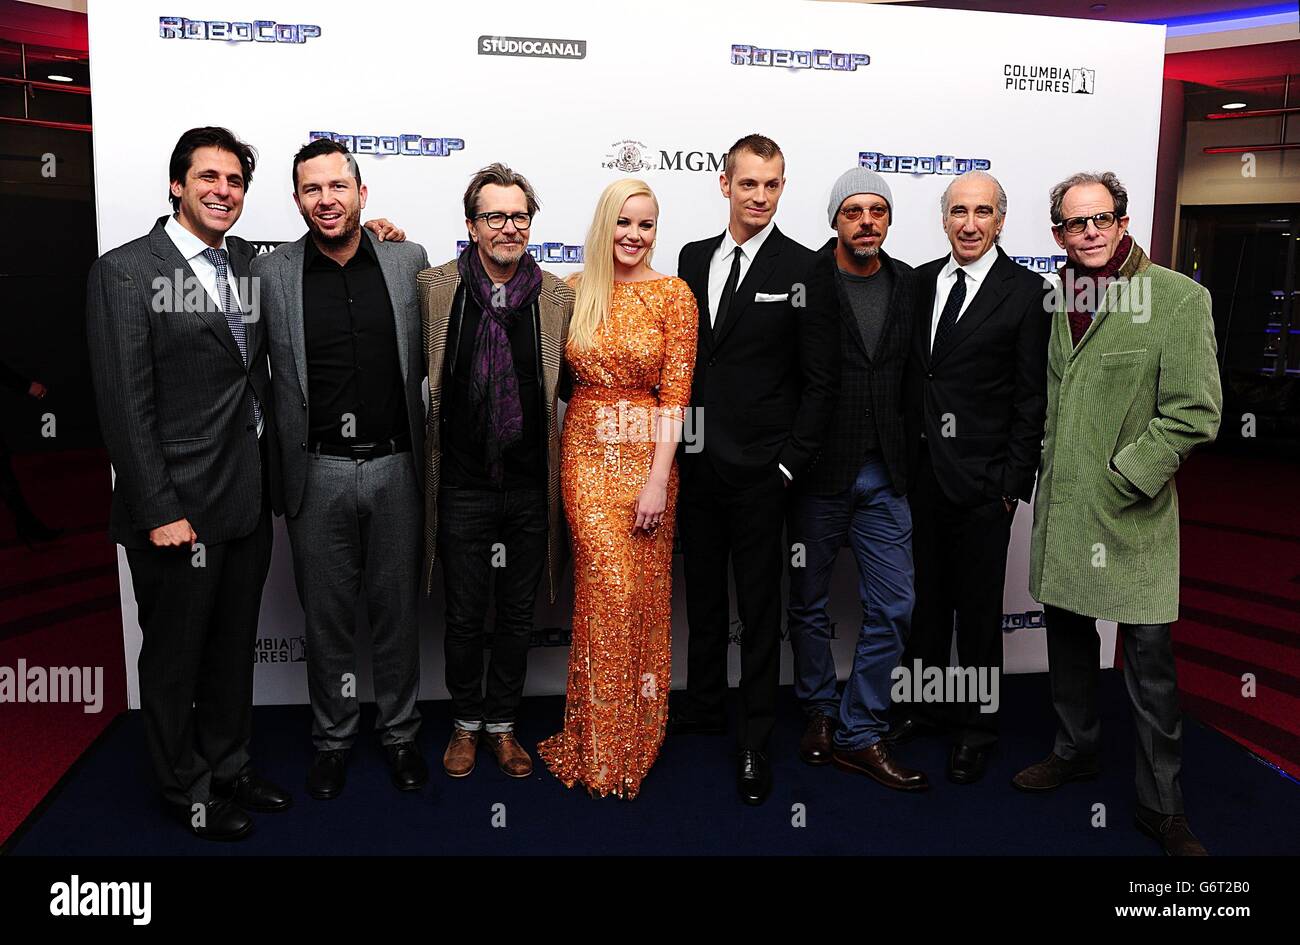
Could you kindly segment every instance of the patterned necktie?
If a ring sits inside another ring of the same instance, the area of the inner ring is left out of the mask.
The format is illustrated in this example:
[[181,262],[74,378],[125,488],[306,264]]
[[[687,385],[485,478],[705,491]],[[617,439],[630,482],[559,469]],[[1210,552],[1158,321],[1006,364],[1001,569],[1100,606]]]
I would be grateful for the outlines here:
[[939,351],[945,339],[955,325],[966,296],[965,275],[963,268],[956,268],[955,273],[956,280],[949,294],[939,319],[931,349],[932,354]]
[[[221,307],[227,323],[245,364],[248,362],[247,337],[242,311],[237,302],[228,279],[228,257],[225,249],[213,248],[205,248],[201,253],[216,269],[216,285]],[[256,427],[260,429],[262,422],[261,408],[256,396],[253,396],[253,416]]]
[[721,329],[735,294],[737,288],[743,248],[736,246],[734,253],[733,260],[728,277],[723,289],[713,327],[715,333]]

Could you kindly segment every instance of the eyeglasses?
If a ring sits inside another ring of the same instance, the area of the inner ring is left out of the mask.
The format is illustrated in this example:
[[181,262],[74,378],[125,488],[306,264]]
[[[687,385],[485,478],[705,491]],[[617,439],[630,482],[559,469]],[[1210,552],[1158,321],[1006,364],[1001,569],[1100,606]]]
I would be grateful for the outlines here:
[[488,226],[494,230],[502,230],[506,223],[507,219],[514,223],[516,230],[524,230],[530,227],[532,213],[520,212],[512,214],[507,214],[503,212],[478,213],[474,218],[475,220],[482,219],[486,221]]
[[1117,214],[1112,211],[1106,211],[1089,216],[1082,216],[1065,219],[1062,223],[1056,225],[1056,228],[1060,229],[1069,234],[1078,234],[1085,231],[1090,220],[1098,230],[1106,230],[1113,226],[1117,219]]
[[[840,215],[847,221],[852,222],[859,220],[862,216],[864,212],[864,208],[854,205],[855,206],[843,207],[839,210]],[[875,205],[865,210],[867,211],[873,219],[880,220],[885,218],[888,213],[888,207],[883,205]]]

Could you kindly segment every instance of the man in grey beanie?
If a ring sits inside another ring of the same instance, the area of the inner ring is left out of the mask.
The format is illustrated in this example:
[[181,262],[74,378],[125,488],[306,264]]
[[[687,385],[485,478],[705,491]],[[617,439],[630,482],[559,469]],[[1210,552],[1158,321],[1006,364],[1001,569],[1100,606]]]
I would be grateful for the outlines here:
[[[842,353],[840,388],[835,413],[818,458],[794,485],[786,520],[793,549],[790,570],[789,629],[795,660],[795,690],[808,719],[799,754],[808,765],[833,763],[842,770],[864,774],[891,788],[913,792],[929,787],[925,774],[895,763],[885,739],[892,673],[902,652],[914,602],[910,511],[904,495],[907,480],[906,443],[902,421],[902,378],[912,331],[914,300],[912,267],[891,258],[882,248],[892,220],[893,198],[887,182],[875,172],[856,167],[841,175],[831,189],[827,220],[836,234],[821,249],[808,281],[809,304],[836,313]],[[847,541],[858,565],[863,618],[852,667],[842,694],[837,696],[827,604],[832,571],[839,548]]]

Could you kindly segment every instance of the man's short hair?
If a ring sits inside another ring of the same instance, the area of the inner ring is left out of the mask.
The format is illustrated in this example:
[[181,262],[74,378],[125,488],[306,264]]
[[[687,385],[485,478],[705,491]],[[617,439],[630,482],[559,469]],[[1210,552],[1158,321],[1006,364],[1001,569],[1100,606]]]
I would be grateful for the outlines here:
[[[190,129],[183,133],[174,147],[169,163],[169,181],[183,184],[192,165],[192,156],[195,150],[204,147],[214,147],[234,154],[240,162],[246,191],[251,184],[258,154],[254,148],[236,137],[231,131],[223,127],[208,126]],[[174,211],[180,209],[180,199],[172,195],[169,187],[168,196]]]
[[724,172],[729,180],[733,174],[736,160],[741,153],[746,152],[752,153],[764,160],[770,160],[777,157],[781,158],[784,166],[784,156],[782,151],[775,141],[762,135],[756,134],[750,134],[739,139],[728,149],[724,161]]
[[304,162],[320,156],[337,153],[345,156],[350,173],[354,176],[359,191],[362,183],[359,167],[354,155],[342,144],[332,139],[326,138],[319,138],[301,147],[296,154],[293,161],[292,171],[294,191],[296,193],[298,184],[297,173],[298,166]]
[[1062,206],[1065,195],[1072,187],[1092,183],[1101,184],[1107,188],[1113,199],[1116,216],[1120,218],[1127,216],[1127,190],[1114,173],[1109,171],[1103,173],[1081,172],[1070,176],[1053,187],[1050,192],[1050,215],[1053,226],[1063,223]]
[[463,200],[466,220],[473,220],[478,211],[478,199],[483,188],[488,185],[507,187],[517,186],[523,191],[527,204],[527,213],[535,216],[540,206],[532,187],[526,178],[501,162],[495,162],[482,168],[474,174],[465,192]]

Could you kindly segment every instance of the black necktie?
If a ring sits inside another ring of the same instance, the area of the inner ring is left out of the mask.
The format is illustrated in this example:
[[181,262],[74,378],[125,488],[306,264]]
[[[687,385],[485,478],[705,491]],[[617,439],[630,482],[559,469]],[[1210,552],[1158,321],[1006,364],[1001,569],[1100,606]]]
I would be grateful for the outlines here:
[[954,326],[960,312],[966,296],[965,275],[963,268],[956,268],[955,273],[956,280],[950,291],[939,319],[931,349],[932,354],[940,350],[944,340]]
[[742,248],[738,245],[734,251],[731,267],[721,295],[713,327],[715,333],[721,329],[736,291],[739,279],[742,254]]

